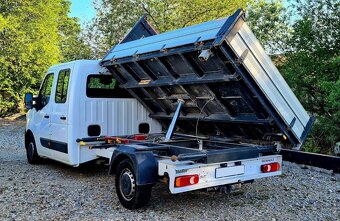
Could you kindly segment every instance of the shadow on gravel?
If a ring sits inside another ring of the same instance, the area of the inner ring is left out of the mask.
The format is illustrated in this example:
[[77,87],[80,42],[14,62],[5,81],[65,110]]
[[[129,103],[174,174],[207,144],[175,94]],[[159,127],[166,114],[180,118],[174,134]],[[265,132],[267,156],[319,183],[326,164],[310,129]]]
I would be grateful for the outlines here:
[[[250,203],[243,198],[247,194],[248,184],[243,186],[241,190],[231,193],[221,193],[217,191],[212,191],[200,190],[174,195],[170,193],[166,185],[158,182],[153,188],[152,193],[152,197],[148,206],[139,210],[135,210],[136,212],[165,210],[164,209],[169,207],[181,211],[185,210],[184,206],[192,208],[189,210],[198,210],[203,207],[211,207],[212,205],[221,206],[228,204],[232,207],[242,207]],[[58,173],[62,176],[77,181],[87,179],[88,183],[92,185],[99,181],[95,178],[99,178],[103,183],[97,183],[98,187],[97,191],[107,191],[107,187],[102,186],[109,186],[113,198],[111,204],[114,209],[122,209],[123,207],[119,204],[115,203],[118,199],[115,192],[114,181],[114,176],[108,176],[108,165],[99,165],[93,162],[89,162],[81,165],[78,167],[72,167],[46,158],[41,166]],[[254,200],[262,199],[262,201],[268,201],[269,197],[265,196],[261,197],[264,194],[260,194],[261,196],[257,196]]]
[[43,166],[47,167],[52,170],[54,170],[63,174],[64,175],[77,177],[82,176],[91,177],[105,174],[108,175],[108,166],[106,165],[98,164],[94,162],[90,162],[84,163],[80,165],[77,167],[73,167],[69,165],[64,164],[60,162],[49,159],[43,159],[43,162],[38,166]]

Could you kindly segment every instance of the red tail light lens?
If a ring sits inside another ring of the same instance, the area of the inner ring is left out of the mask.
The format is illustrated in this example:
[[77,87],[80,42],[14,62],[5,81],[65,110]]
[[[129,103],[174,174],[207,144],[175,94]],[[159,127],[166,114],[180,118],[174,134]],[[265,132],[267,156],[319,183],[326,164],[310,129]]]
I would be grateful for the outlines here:
[[176,177],[175,182],[175,187],[181,187],[197,184],[199,181],[199,176],[196,174],[192,175],[188,175],[184,176]]
[[280,164],[277,162],[275,162],[273,163],[261,165],[261,171],[264,173],[272,172],[276,172],[276,171],[280,170]]

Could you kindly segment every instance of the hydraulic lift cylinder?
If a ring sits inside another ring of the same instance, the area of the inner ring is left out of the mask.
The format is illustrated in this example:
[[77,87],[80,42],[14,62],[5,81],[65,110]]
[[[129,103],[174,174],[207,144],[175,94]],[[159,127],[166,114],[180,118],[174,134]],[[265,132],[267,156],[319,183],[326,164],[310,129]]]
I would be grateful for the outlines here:
[[173,117],[170,125],[168,129],[166,134],[165,141],[167,141],[171,140],[176,123],[177,120],[180,114],[181,109],[184,103],[184,100],[180,99],[178,99],[178,105]]

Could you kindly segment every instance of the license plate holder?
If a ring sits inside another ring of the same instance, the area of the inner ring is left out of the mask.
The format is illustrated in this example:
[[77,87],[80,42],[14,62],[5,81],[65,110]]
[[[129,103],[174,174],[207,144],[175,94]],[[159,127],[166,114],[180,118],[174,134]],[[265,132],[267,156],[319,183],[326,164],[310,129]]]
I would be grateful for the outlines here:
[[245,170],[244,165],[240,165],[238,166],[225,167],[217,168],[215,170],[215,178],[219,178],[233,176],[240,175],[244,174]]

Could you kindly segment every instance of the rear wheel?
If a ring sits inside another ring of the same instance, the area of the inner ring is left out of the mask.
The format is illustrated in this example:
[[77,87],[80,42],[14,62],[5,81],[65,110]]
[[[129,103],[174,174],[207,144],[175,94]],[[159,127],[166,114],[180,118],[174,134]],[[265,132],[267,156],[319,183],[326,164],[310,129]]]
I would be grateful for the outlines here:
[[136,180],[136,174],[133,168],[131,161],[127,159],[121,161],[118,165],[116,170],[115,181],[116,192],[119,199],[121,203],[125,208],[130,209],[136,209],[141,207],[146,206],[150,199],[152,186],[150,185],[137,185]]
[[37,164],[41,162],[41,158],[39,156],[37,152],[36,145],[33,135],[30,135],[27,142],[26,143],[26,154],[28,163],[33,164]]

